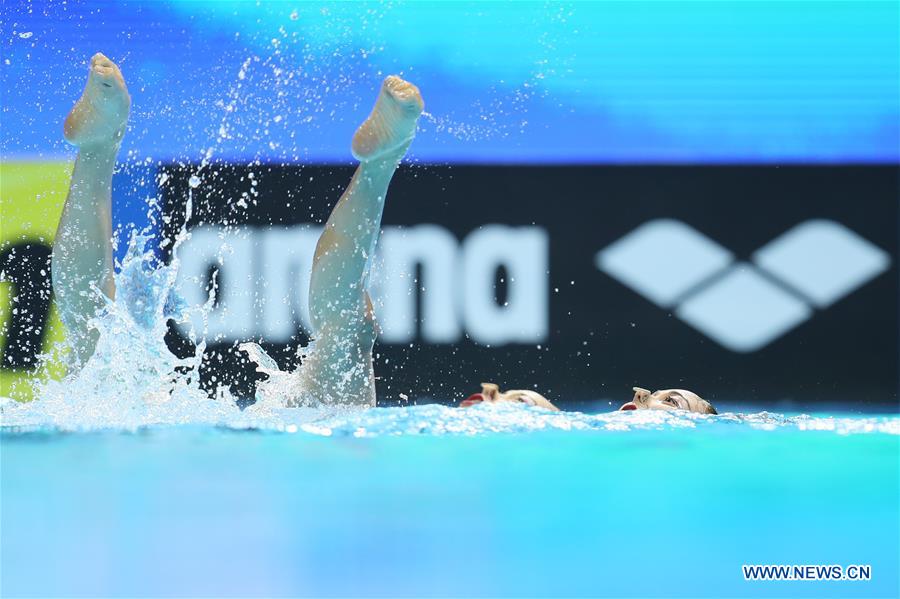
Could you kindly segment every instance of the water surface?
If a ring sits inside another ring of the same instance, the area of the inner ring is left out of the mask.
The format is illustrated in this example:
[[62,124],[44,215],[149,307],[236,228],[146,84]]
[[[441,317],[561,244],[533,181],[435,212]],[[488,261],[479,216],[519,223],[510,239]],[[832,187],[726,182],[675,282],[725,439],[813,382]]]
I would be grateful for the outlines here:
[[[899,419],[895,417],[849,418],[786,417],[770,414],[712,417],[633,412],[608,415],[554,414],[519,407],[454,410],[436,405],[333,415],[289,412],[261,427],[250,424],[167,426],[71,433],[48,427],[4,427],[2,434],[2,595],[7,596],[286,596],[309,595],[346,596],[781,596],[898,596]],[[872,564],[873,578],[870,582],[746,582],[740,570],[744,563]]]

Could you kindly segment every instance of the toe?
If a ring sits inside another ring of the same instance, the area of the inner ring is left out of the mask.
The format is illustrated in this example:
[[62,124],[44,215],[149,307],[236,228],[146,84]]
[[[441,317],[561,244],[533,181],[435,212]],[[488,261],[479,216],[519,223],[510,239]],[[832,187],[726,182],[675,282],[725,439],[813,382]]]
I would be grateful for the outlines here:
[[92,67],[98,64],[111,63],[108,57],[103,54],[99,52],[92,56],[90,63]]
[[397,76],[392,75],[386,78],[384,82],[384,88],[387,93],[398,102],[410,108],[422,110],[423,104],[420,92],[417,86]]
[[411,84],[399,77],[394,75],[389,75],[384,81],[383,86],[386,91],[395,95],[408,88]]
[[91,72],[104,77],[112,76],[117,74],[121,77],[118,66],[106,56],[101,53],[97,53],[92,57],[90,67]]

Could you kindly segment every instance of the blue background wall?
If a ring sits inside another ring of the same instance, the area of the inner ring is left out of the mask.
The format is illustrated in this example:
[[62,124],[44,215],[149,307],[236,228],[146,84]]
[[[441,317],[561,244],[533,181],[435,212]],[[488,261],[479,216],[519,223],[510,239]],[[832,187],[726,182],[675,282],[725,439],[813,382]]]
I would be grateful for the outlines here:
[[217,158],[312,162],[349,162],[348,142],[352,131],[371,106],[379,80],[387,73],[400,73],[419,84],[426,96],[428,113],[413,152],[425,162],[652,163],[896,162],[900,157],[898,146],[898,6],[896,2],[694,2],[305,4],[285,2],[24,2],[6,1],[2,8],[0,87],[3,91],[0,148],[3,156],[56,156],[70,152],[62,140],[60,122],[83,86],[88,58],[99,49],[121,64],[134,99],[131,126],[125,146],[132,161],[200,160],[208,151]]

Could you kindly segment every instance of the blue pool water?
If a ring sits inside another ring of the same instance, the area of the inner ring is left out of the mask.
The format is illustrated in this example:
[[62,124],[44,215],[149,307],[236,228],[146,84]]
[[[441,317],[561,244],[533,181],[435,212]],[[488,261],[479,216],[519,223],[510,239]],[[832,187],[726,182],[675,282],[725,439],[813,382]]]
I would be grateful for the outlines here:
[[[789,417],[772,414],[708,416],[655,412],[599,414],[551,413],[515,406],[485,406],[464,410],[433,406],[381,409],[345,414],[287,410],[261,421],[233,419],[225,425],[172,425],[70,432],[48,425],[10,425],[11,405],[6,405],[2,435],[2,596],[448,596],[465,596],[896,597],[898,593],[898,506],[900,502],[900,420],[896,417]],[[745,582],[740,565],[753,564],[872,564],[871,582]]]

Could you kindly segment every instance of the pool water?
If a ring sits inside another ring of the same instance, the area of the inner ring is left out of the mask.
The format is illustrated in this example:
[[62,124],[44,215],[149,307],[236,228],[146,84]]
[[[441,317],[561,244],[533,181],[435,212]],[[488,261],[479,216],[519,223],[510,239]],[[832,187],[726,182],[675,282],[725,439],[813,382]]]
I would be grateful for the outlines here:
[[[480,406],[466,410],[420,405],[344,414],[287,411],[266,423],[232,421],[226,426],[168,425],[72,432],[48,425],[11,425],[7,410],[0,439],[2,451],[2,596],[463,596],[898,597],[900,474],[900,417],[790,417],[773,414],[706,416],[653,412],[600,414],[554,413],[515,406]],[[745,582],[741,564],[872,564],[871,581]]]

